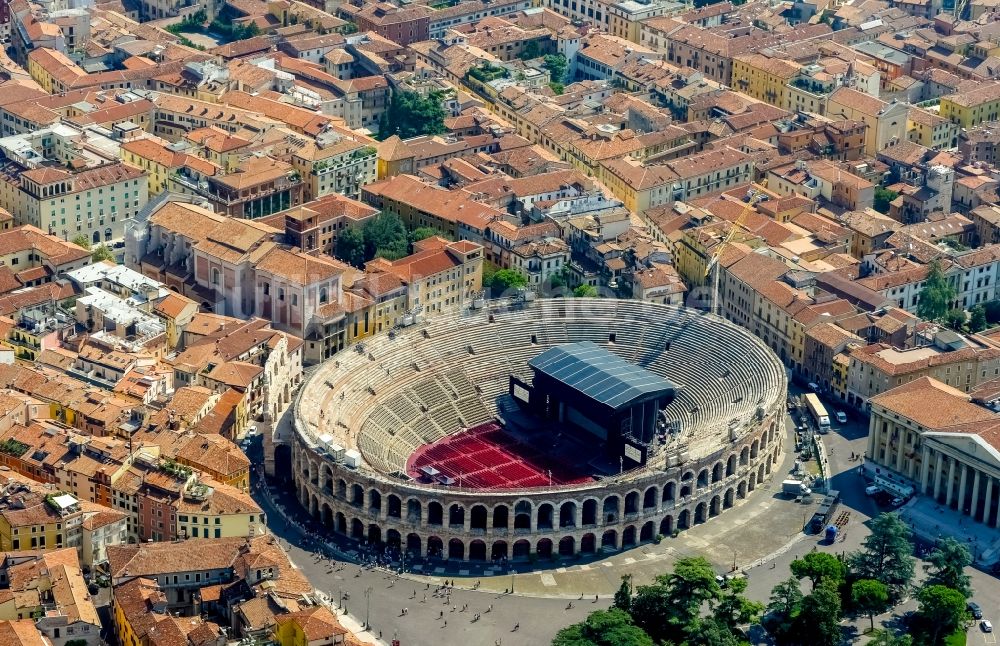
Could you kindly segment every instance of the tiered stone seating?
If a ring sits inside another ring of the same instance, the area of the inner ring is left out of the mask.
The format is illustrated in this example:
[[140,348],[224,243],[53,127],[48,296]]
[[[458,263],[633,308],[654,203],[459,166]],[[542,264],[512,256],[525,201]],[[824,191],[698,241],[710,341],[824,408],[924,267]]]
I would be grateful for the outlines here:
[[630,301],[569,299],[537,301],[522,310],[494,312],[495,322],[489,324],[487,312],[457,316],[439,316],[390,339],[384,335],[365,340],[365,353],[347,351],[320,367],[301,393],[301,406],[323,412],[323,418],[303,424],[308,434],[330,433],[345,447],[357,445],[371,468],[385,472],[402,471],[412,450],[458,431],[461,425],[472,426],[491,420],[497,413],[498,396],[506,394],[511,373],[530,381],[529,359],[552,346],[575,341],[592,341],[666,378],[680,387],[676,398],[667,410],[668,417],[697,434],[689,439],[717,442],[733,420],[747,421],[756,413],[759,402],[771,403],[786,381],[783,369],[768,349],[745,331],[703,313]]

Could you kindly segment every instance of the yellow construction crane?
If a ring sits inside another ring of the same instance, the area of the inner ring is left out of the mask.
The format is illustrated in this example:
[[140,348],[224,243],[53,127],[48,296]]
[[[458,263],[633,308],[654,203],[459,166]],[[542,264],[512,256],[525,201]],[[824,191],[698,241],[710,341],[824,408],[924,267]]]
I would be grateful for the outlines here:
[[754,207],[765,195],[762,189],[766,187],[768,181],[764,180],[760,185],[761,189],[751,186],[747,193],[747,200],[741,212],[722,241],[718,244],[706,266],[705,274],[706,278],[715,269],[712,281],[711,313],[719,314],[719,294],[718,290],[719,280],[719,261],[724,250],[732,241]]

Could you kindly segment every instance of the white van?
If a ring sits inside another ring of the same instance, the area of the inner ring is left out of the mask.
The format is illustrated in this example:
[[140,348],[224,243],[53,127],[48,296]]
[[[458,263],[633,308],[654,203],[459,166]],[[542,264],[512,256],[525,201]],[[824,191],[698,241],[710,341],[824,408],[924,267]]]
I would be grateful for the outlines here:
[[838,423],[842,424],[846,424],[848,420],[846,414],[842,411],[836,411],[835,416]]
[[873,496],[880,492],[881,488],[875,485],[871,485],[866,487],[865,492],[867,496]]

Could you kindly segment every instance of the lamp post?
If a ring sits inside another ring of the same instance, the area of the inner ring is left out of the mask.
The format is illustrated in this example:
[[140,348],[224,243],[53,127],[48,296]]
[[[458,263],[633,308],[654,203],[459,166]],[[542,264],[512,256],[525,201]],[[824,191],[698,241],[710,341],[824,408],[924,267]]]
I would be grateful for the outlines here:
[[370,629],[370,605],[371,595],[373,591],[372,586],[368,586],[364,592],[366,599],[366,615],[365,628],[366,630]]

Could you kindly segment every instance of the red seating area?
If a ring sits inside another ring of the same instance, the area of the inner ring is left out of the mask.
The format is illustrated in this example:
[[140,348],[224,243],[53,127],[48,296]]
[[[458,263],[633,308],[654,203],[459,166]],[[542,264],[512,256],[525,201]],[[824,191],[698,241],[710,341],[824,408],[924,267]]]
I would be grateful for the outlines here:
[[552,485],[579,484],[589,482],[592,478],[521,443],[508,435],[498,424],[490,422],[446,437],[418,449],[408,460],[407,471],[411,477],[422,479],[421,468],[427,466],[437,469],[441,474],[456,479],[456,485],[466,488],[495,489],[539,487],[549,486],[549,470]]

